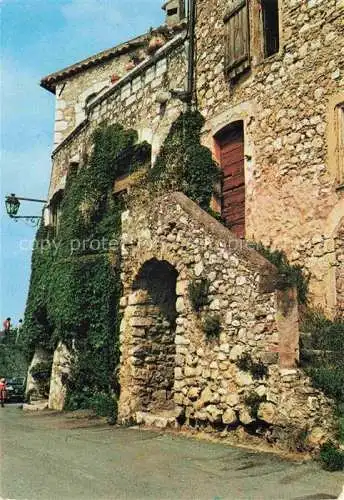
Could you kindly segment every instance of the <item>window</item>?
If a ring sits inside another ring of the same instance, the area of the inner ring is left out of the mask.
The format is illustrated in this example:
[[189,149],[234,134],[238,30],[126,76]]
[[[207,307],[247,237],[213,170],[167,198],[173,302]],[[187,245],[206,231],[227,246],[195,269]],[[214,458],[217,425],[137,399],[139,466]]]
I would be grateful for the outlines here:
[[121,152],[116,158],[117,168],[117,177],[115,181],[113,191],[115,194],[122,193],[129,190],[132,185],[136,184],[140,180],[143,170],[149,168],[151,164],[151,146],[146,141],[132,146],[131,146]]
[[264,56],[268,57],[278,52],[279,50],[279,19],[278,4],[278,0],[261,0],[262,15],[263,23],[264,49]]
[[247,70],[250,66],[249,41],[249,20],[247,0],[235,0],[229,8],[224,18],[225,28],[225,53],[224,70],[230,79],[234,79]]
[[335,114],[336,122],[335,127],[336,125],[336,132],[337,138],[335,155],[336,153],[337,175],[337,181],[339,185],[344,185],[344,102],[336,106]]
[[167,25],[171,26],[176,24],[180,22],[185,16],[185,10],[184,1],[182,0],[167,0],[162,7],[166,12],[166,21]]
[[61,208],[63,196],[63,190],[59,190],[53,197],[50,203],[51,225],[52,225],[54,229],[55,237],[58,233],[59,229],[61,212]]

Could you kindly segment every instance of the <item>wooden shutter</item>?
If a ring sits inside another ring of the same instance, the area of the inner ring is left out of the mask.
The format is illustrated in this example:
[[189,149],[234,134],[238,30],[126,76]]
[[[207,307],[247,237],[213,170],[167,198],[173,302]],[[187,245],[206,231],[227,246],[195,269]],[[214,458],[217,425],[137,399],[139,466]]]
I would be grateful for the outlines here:
[[250,64],[249,45],[249,26],[248,5],[247,0],[234,0],[234,1],[229,8],[224,18],[225,28],[225,58],[224,69],[231,80],[249,68]]

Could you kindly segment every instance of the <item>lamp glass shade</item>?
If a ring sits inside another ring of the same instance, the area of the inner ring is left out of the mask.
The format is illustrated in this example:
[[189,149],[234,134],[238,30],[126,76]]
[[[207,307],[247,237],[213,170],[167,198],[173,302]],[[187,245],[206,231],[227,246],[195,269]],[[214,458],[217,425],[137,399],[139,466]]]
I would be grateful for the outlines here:
[[11,195],[6,197],[5,203],[6,209],[7,212],[10,217],[13,217],[17,215],[20,206],[20,202],[13,193]]

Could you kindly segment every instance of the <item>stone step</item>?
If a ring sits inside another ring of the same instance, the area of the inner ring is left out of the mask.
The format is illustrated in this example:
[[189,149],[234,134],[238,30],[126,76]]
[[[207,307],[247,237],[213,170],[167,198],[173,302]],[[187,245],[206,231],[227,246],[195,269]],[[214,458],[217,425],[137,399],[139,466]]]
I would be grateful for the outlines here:
[[23,406],[23,410],[26,411],[41,411],[47,409],[48,409],[48,399],[46,399],[42,400],[33,401],[30,403],[25,403]]
[[136,422],[140,425],[144,425],[161,428],[174,427],[176,423],[176,419],[180,413],[176,410],[161,410],[163,411],[151,412],[141,412],[143,411],[136,412]]

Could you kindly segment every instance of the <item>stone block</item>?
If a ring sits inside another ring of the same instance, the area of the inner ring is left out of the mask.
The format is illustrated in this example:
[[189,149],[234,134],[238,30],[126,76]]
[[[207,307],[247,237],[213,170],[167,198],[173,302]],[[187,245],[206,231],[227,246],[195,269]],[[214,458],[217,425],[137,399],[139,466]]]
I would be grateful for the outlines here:
[[146,85],[154,80],[155,76],[155,67],[148,68],[145,74],[145,83]]
[[160,60],[156,63],[156,76],[160,76],[161,75],[167,71],[167,59],[165,58]]
[[130,96],[131,92],[131,85],[129,82],[128,84],[122,87],[121,92],[121,100],[123,101],[127,99]]
[[209,387],[207,387],[202,391],[200,399],[203,404],[203,405],[208,403],[211,402],[212,398],[213,398],[213,394]]
[[146,304],[149,298],[148,292],[145,290],[139,289],[141,290],[137,290],[129,295],[128,300],[128,304],[131,305],[142,305]]
[[178,345],[188,345],[190,344],[190,340],[186,338],[185,337],[180,335],[176,335],[175,338],[175,344]]
[[185,306],[184,299],[182,297],[178,297],[176,303],[176,310],[179,314],[180,313],[184,312],[185,308]]
[[144,317],[134,316],[136,317],[131,317],[129,320],[129,325],[133,327],[148,327],[152,325],[154,323],[153,322],[152,318],[148,317]]
[[214,405],[211,405],[207,406],[206,410],[208,417],[209,421],[213,423],[221,422],[223,411],[216,406]]
[[230,408],[223,413],[222,420],[224,424],[228,424],[231,425],[237,422],[237,416],[235,411]]
[[194,377],[196,374],[195,369],[189,366],[185,366],[184,369],[184,373],[185,377]]
[[220,351],[227,354],[230,352],[230,347],[228,343],[223,343],[225,344],[220,344]]
[[243,355],[244,351],[244,347],[240,345],[235,345],[231,350],[229,354],[229,359],[232,361],[236,361]]
[[209,306],[210,310],[219,311],[221,309],[220,304],[219,298],[218,300],[217,298],[215,299],[211,302]]
[[276,406],[273,404],[268,402],[264,402],[259,405],[258,413],[258,417],[262,420],[266,422],[271,424],[275,423],[276,419],[276,412],[277,414]]
[[68,124],[67,121],[63,120],[60,120],[55,122],[55,132],[60,132],[66,130],[68,128]]
[[248,409],[244,408],[241,408],[239,412],[239,418],[240,422],[244,424],[244,425],[248,425],[254,421],[254,417],[253,419]]
[[131,105],[135,102],[136,102],[137,98],[136,100],[136,94],[133,93],[131,96],[126,99],[126,103],[125,101],[126,106],[130,106]]
[[236,376],[236,381],[239,386],[248,386],[253,384],[253,380],[252,376],[248,373],[239,371]]
[[133,92],[137,92],[142,86],[141,76],[137,77],[138,78],[133,79],[132,84],[132,90]]
[[204,267],[202,260],[195,265],[194,272],[196,277],[199,277],[203,273]]
[[186,280],[179,280],[181,281],[177,281],[176,289],[176,293],[178,296],[182,296],[186,294],[188,289],[188,284],[190,283]]
[[243,286],[246,282],[246,277],[244,276],[238,276],[236,279],[236,285],[241,286]]
[[188,392],[188,398],[192,401],[196,400],[198,397],[200,392],[200,388],[198,387],[191,387]]
[[239,395],[236,393],[230,393],[226,398],[226,402],[228,405],[229,406],[234,407],[238,405],[240,401]]

